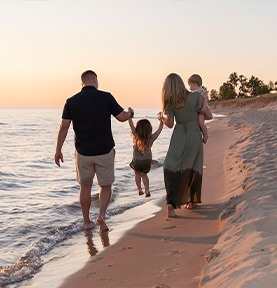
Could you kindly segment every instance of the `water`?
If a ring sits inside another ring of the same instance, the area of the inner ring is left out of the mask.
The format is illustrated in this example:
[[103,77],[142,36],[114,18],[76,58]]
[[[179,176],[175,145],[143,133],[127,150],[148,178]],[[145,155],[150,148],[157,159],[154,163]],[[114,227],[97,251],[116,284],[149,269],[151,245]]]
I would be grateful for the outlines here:
[[[57,250],[69,245],[67,241],[82,232],[82,216],[78,198],[79,186],[76,181],[74,158],[74,134],[71,127],[63,148],[64,162],[60,168],[55,165],[53,159],[62,109],[0,109],[0,137],[1,141],[0,152],[0,250],[0,288],[15,283],[21,285],[23,280],[28,279],[40,272],[45,263],[45,259]],[[112,198],[107,213],[108,224],[111,228],[114,222],[127,210],[134,211],[146,203],[157,200],[161,195],[153,192],[151,199],[137,196],[132,171],[129,166],[132,156],[132,140],[128,123],[121,123],[113,119],[112,124],[116,153],[115,168],[116,180],[113,186]],[[152,147],[154,163],[152,170],[158,169],[163,164],[172,130],[164,128],[161,134]],[[137,110],[135,120],[146,117],[151,121],[154,131],[159,126],[156,117],[157,109],[143,110]],[[95,219],[98,211],[98,187],[96,179],[92,191],[91,219]],[[152,192],[163,189],[164,185],[162,179],[151,179],[150,183]]]

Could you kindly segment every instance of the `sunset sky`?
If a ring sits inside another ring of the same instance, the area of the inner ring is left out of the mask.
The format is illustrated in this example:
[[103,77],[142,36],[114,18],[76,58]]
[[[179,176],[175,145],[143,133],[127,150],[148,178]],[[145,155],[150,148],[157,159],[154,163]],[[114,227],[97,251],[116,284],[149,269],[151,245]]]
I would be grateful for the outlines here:
[[194,73],[201,74],[205,87],[218,90],[221,84],[226,81],[231,72],[236,72],[249,78],[253,75],[267,83],[271,80],[277,81],[277,0],[77,0],[0,0],[0,60],[0,107],[63,107],[65,100],[78,92],[81,88],[80,74],[85,70],[92,69],[98,74],[99,89],[110,91],[124,108],[131,106],[135,108],[160,108],[160,93],[164,79],[170,72],[176,72],[181,76],[186,84],[189,76]]

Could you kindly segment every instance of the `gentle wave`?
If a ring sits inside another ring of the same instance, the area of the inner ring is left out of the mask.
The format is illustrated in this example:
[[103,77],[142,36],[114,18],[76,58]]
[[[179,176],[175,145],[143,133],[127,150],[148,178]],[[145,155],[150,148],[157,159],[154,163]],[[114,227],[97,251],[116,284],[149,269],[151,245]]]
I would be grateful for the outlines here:
[[[44,264],[41,256],[49,252],[53,249],[60,243],[64,241],[83,230],[82,220],[78,220],[65,227],[61,227],[51,232],[51,235],[47,236],[32,244],[31,248],[18,260],[15,263],[6,265],[0,267],[0,288],[10,284],[20,282],[27,279],[33,277],[37,273]],[[143,200],[137,200],[137,201],[118,206],[117,205],[109,210],[107,213],[107,219],[120,214],[135,207],[140,206],[146,202]],[[72,213],[80,209],[78,201],[66,207],[67,211]],[[98,195],[93,195],[91,200],[96,200],[98,197]],[[56,207],[57,210],[61,211],[61,207]],[[95,228],[95,224],[92,228]]]
[[55,247],[59,243],[82,230],[82,223],[83,222],[79,221],[67,227],[58,229],[52,234],[39,240],[38,242],[34,243],[32,248],[26,252],[26,254],[13,264],[7,265],[0,267],[0,287],[6,286],[6,285],[22,281],[29,278],[33,277],[34,273],[35,275],[43,265],[43,260],[42,262],[41,256],[47,253]]

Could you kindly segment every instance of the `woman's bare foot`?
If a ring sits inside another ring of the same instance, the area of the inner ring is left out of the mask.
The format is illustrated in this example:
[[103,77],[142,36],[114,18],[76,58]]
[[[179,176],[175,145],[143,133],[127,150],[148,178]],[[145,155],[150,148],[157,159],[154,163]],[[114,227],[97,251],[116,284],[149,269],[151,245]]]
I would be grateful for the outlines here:
[[175,210],[172,206],[173,205],[168,204],[167,207],[167,211],[169,219],[170,218],[177,217],[177,213],[176,215]]
[[109,231],[109,229],[104,220],[103,217],[99,216],[98,215],[97,222],[99,226],[99,232],[101,233]]
[[140,196],[144,194],[143,190],[142,189],[138,189],[138,193]]
[[192,208],[194,207],[192,202],[191,201],[189,202],[185,205],[186,209],[190,210],[194,209]]
[[151,196],[150,191],[145,191],[146,196],[144,197],[150,197]]

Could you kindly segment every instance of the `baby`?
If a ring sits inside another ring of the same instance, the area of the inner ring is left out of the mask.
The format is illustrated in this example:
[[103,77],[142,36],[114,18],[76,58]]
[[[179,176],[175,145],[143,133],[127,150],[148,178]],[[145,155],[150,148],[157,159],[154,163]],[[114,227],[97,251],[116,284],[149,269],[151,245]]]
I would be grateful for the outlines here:
[[203,138],[203,143],[205,143],[206,145],[208,138],[208,133],[206,125],[205,126],[204,112],[207,108],[208,104],[207,91],[202,88],[202,79],[199,75],[195,74],[194,74],[188,79],[188,83],[191,91],[196,91],[200,93],[202,97],[203,101],[202,110],[201,108],[201,113],[198,114],[198,121],[200,128],[202,132]]

